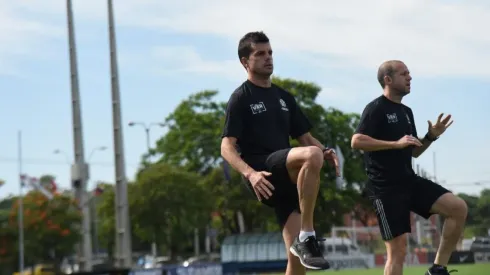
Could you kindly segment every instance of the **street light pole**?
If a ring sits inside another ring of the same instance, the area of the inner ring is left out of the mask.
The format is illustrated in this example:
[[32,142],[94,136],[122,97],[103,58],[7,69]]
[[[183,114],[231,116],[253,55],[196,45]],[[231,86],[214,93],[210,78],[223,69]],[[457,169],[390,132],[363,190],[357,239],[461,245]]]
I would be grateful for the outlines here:
[[[148,153],[148,157],[149,159],[150,146],[151,148],[150,143],[150,129],[149,127],[145,127],[146,136],[147,146]],[[148,162],[148,159],[147,160]]]
[[[150,131],[151,127],[156,126],[163,127],[166,125],[163,123],[152,123],[146,124],[142,122],[130,122],[127,124],[131,127],[138,125],[142,127],[145,131],[146,137],[147,151],[146,162],[149,162],[151,146],[150,145]],[[153,241],[151,247],[153,257],[157,257],[157,249],[156,238],[156,234],[154,229],[152,229],[153,233],[153,237],[152,235]]]
[[[162,127],[162,128],[166,126],[165,125],[164,123],[160,123],[154,122],[147,124],[143,122],[134,122],[132,121],[127,124],[131,127],[138,125],[142,127],[145,131],[146,137],[146,142],[148,153],[149,153],[151,149],[150,142],[150,133],[151,127],[155,126]],[[148,161],[149,157],[148,155],[146,160]]]

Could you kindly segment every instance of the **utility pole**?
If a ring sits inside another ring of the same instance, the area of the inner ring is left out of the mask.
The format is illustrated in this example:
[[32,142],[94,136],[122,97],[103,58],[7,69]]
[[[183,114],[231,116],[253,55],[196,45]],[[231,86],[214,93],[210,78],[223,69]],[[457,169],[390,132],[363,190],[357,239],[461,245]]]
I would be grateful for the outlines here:
[[82,242],[79,246],[78,260],[82,271],[91,271],[92,267],[92,251],[90,225],[90,210],[88,202],[88,197],[86,192],[88,177],[88,166],[85,161],[84,153],[83,134],[79,86],[77,62],[77,58],[73,19],[72,0],[67,0],[67,16],[68,28],[69,48],[70,62],[71,84],[72,115],[73,125],[74,150],[75,162],[71,168],[71,175],[75,196],[83,213],[82,230],[83,237]]
[[20,130],[18,133],[18,155],[19,189],[19,199],[18,216],[18,220],[19,226],[18,224],[19,238],[19,273],[22,273],[24,269],[24,230],[23,213],[24,215],[23,206],[23,190],[24,182],[22,178],[23,172],[22,149],[22,134]]
[[114,22],[113,1],[108,0],[108,21],[109,31],[110,53],[111,83],[112,104],[113,118],[114,155],[115,159],[116,195],[115,203],[116,219],[116,266],[120,268],[127,268],[131,267],[132,259],[131,232],[130,227],[127,191],[127,180],[125,170],[125,165],[124,148],[121,115],[120,93],[119,86],[117,58],[116,45],[115,26]]

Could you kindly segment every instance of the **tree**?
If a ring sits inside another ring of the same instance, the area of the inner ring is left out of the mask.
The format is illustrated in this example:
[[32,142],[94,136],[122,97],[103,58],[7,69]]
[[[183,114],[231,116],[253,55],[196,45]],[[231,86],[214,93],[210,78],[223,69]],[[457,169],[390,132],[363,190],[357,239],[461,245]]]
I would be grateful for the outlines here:
[[490,189],[484,189],[480,194],[480,196],[478,202],[476,206],[481,225],[481,231],[479,232],[481,237],[481,235],[485,236],[489,234],[490,226]]
[[15,197],[11,196],[0,201],[0,225],[4,224],[8,224],[8,219],[10,211],[11,208],[15,200]]
[[16,254],[17,250],[15,244],[16,244],[15,240],[17,239],[17,230],[13,230],[9,225],[9,220],[10,210],[15,200],[15,197],[8,197],[1,201],[0,202],[0,270],[0,274],[4,274],[1,272],[4,270],[13,270],[14,261],[16,258]]
[[133,233],[141,239],[149,242],[153,240],[153,234],[155,233],[157,244],[164,245],[171,256],[175,256],[179,252],[183,252],[187,248],[192,247],[192,239],[194,228],[203,228],[209,223],[213,201],[212,195],[202,182],[198,174],[189,172],[174,166],[164,163],[157,163],[149,166],[140,173],[129,198],[132,216]]
[[214,169],[204,180],[204,185],[213,193],[214,207],[214,212],[215,216],[213,220],[213,227],[219,230],[219,235],[223,237],[232,234],[236,234],[240,232],[238,216],[238,211],[242,214],[245,228],[248,232],[255,231],[263,232],[264,231],[275,231],[280,229],[275,221],[274,211],[271,208],[263,207],[262,203],[253,198],[253,193],[246,188],[240,175],[232,169],[228,169],[229,179],[225,178],[225,164]]
[[39,182],[40,186],[52,193],[56,193],[57,192],[56,179],[53,175],[44,175],[40,177]]
[[[30,191],[23,198],[24,237],[25,241],[25,251],[26,259],[31,262],[41,262],[50,261],[58,264],[62,258],[72,253],[75,245],[80,241],[81,212],[75,202],[71,197],[63,195],[55,195],[51,201],[40,192],[36,191]],[[18,229],[18,212],[19,202],[17,199],[11,209],[9,220],[9,226],[12,231]]]
[[[215,192],[216,199],[215,209],[220,215],[223,224],[229,226],[225,231],[232,232],[236,231],[233,220],[239,210],[245,217],[254,217],[248,220],[247,229],[253,229],[258,224],[266,227],[274,221],[271,215],[257,215],[260,205],[249,192],[243,190],[239,176],[234,176],[229,185],[225,185],[220,177],[222,171],[219,166],[222,161],[220,154],[220,137],[224,120],[226,102],[214,102],[215,91],[203,91],[191,96],[180,104],[165,120],[170,130],[158,141],[154,154],[162,154],[161,161],[170,163],[192,172],[197,172],[207,177],[206,182],[209,189]],[[317,84],[274,77],[273,82],[289,91],[295,96],[298,103],[314,126],[312,133],[321,141],[332,147],[339,146],[346,160],[344,178],[347,184],[346,189],[336,190],[334,168],[326,166],[322,175],[322,187],[316,208],[317,226],[319,230],[325,232],[329,230],[332,224],[340,223],[344,213],[350,212],[353,207],[361,200],[360,191],[366,179],[361,154],[357,151],[350,150],[350,139],[359,120],[359,114],[347,114],[333,108],[326,109],[317,103],[316,99],[321,90]],[[259,210],[267,212],[264,207]],[[235,204],[236,200],[243,203]],[[296,141],[291,144],[297,145]]]
[[468,207],[468,217],[467,215],[465,234],[467,237],[480,236],[487,236],[490,228],[490,189],[485,189],[481,191],[480,196],[475,196],[462,193],[463,194],[458,194],[466,203]]
[[[106,248],[109,258],[113,260],[114,253],[116,232],[115,227],[115,198],[114,185],[107,183],[99,183],[98,187],[102,189],[103,191],[99,196],[97,201],[96,208],[98,224],[98,236],[99,244],[100,248]],[[132,192],[128,192],[129,197]],[[128,184],[128,188],[129,186],[132,184]],[[130,210],[130,215],[132,214]]]
[[213,97],[218,93],[215,91],[202,91],[191,96],[178,105],[176,109],[166,118],[165,123],[169,129],[165,137],[157,141],[157,150],[153,153],[158,153],[162,154],[161,161],[174,165],[182,167],[189,171],[205,174],[209,172],[213,167],[216,167],[220,159],[220,142],[221,126],[224,120],[223,116],[225,108],[224,103],[217,103],[213,101]]
[[468,207],[468,213],[466,221],[466,224],[470,226],[475,224],[479,222],[480,219],[479,214],[478,208],[477,208],[479,200],[479,197],[477,196],[468,195],[463,193],[464,194],[458,194],[459,197],[463,199],[466,203]]

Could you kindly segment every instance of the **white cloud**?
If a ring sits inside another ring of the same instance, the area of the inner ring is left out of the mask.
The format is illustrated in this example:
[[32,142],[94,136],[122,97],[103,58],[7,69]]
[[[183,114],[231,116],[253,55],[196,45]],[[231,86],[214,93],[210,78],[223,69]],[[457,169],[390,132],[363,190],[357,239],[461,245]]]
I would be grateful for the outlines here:
[[[130,16],[127,22],[135,24],[179,32],[219,35],[228,38],[234,43],[246,32],[253,30],[264,30],[271,38],[273,47],[294,55],[303,53],[315,53],[327,60],[329,56],[335,55],[338,64],[326,64],[323,66],[359,66],[375,70],[381,61],[394,58],[405,60],[411,69],[420,75],[434,76],[447,75],[467,75],[483,77],[490,77],[490,68],[487,64],[490,60],[490,53],[486,49],[490,47],[490,37],[485,34],[490,23],[490,8],[481,2],[447,3],[443,1],[411,0],[396,3],[388,0],[364,1],[330,1],[312,0],[301,2],[291,2],[286,5],[283,1],[271,1],[249,0],[245,6],[233,1],[220,0],[206,1],[171,1],[161,2],[154,0],[152,7],[152,11],[138,20]],[[119,3],[121,11],[128,9],[134,2]],[[123,11],[119,16],[121,22],[126,21]]]
[[[408,0],[401,2],[386,0],[360,1],[349,0],[339,1],[311,0],[296,2],[248,0],[246,4],[237,1],[217,0],[202,1],[184,0],[161,1],[157,0],[114,0],[117,21],[120,26],[136,26],[180,33],[214,35],[226,38],[234,45],[245,32],[263,29],[270,37],[274,48],[301,58],[301,54],[315,54],[317,63],[325,67],[359,67],[374,71],[383,60],[395,58],[404,60],[415,74],[433,77],[438,76],[468,76],[485,78],[490,76],[490,51],[490,36],[486,35],[490,20],[490,6],[482,1],[451,2],[431,0]],[[19,7],[37,14],[39,19],[45,16],[65,16],[65,1],[55,0],[36,1],[32,0],[2,1],[1,7]],[[84,20],[107,22],[106,9],[107,1],[79,0],[74,2],[77,24]],[[222,73],[227,63],[204,60],[195,54],[193,61],[198,62],[180,69],[190,71],[198,71]],[[28,39],[33,31],[45,36],[50,26],[45,24],[36,31],[34,27],[17,33],[9,31],[17,40]],[[29,21],[21,21],[17,18],[0,16],[2,21],[9,18],[20,26]],[[17,44],[11,43],[1,48],[18,49]],[[0,41],[6,37],[2,29]],[[191,57],[193,51],[187,48]],[[331,56],[336,56],[332,62]]]
[[236,60],[222,60],[224,61],[204,60],[194,47],[186,46],[157,46],[159,47],[154,47],[151,54],[159,60],[159,65],[158,72],[166,74],[173,74],[188,73],[221,75],[233,79],[238,79],[243,78],[245,74],[245,70],[240,66]]
[[49,49],[42,49],[42,42],[51,39],[59,37],[63,33],[63,28],[54,25],[50,23],[27,17],[16,9],[16,5],[9,1],[3,0],[0,3],[0,73],[6,75],[20,75],[20,70],[15,65],[16,58],[22,56],[31,58],[37,56],[39,52],[46,51],[48,53]]

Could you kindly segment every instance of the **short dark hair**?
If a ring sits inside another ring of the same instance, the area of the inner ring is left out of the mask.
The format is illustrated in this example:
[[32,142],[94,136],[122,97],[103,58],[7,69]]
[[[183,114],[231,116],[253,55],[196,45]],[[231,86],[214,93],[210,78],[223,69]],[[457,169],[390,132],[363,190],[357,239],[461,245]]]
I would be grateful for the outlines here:
[[240,39],[238,47],[238,56],[240,60],[244,57],[248,58],[253,51],[252,44],[265,43],[269,43],[269,39],[265,33],[261,31],[258,31],[254,32],[250,32],[246,34]]
[[395,65],[401,63],[401,61],[397,60],[388,60],[390,61],[386,61],[381,64],[378,70],[377,78],[382,88],[385,88],[384,76],[388,76],[392,78],[393,78],[393,76],[396,71]]

